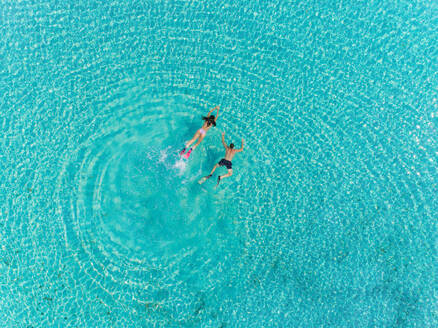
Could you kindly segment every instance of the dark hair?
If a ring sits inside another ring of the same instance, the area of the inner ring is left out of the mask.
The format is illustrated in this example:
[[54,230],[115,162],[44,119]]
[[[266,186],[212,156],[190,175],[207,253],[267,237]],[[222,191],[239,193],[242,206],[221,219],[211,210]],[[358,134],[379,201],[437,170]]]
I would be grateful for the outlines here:
[[234,144],[232,143],[230,143],[230,148],[233,149],[234,148]]
[[211,125],[216,126],[215,117],[214,115],[211,115],[207,117],[203,116],[202,119],[207,122],[208,127],[209,126]]

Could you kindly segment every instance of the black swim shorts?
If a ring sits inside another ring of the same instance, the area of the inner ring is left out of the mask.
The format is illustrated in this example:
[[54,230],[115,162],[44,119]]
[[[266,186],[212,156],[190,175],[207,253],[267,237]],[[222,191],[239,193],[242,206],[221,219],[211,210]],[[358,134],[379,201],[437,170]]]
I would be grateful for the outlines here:
[[220,165],[218,166],[226,166],[227,169],[232,169],[232,162],[228,160],[224,159],[221,159],[218,164]]

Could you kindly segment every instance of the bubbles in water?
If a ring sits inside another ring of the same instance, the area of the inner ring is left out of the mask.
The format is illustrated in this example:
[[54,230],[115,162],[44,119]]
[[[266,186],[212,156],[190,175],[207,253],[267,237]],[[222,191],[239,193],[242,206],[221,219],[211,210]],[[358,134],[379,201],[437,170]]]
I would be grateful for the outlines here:
[[186,171],[187,165],[187,161],[183,160],[185,159],[179,158],[181,159],[177,159],[177,160],[173,166],[175,168],[178,170],[178,175],[180,175],[180,176]]

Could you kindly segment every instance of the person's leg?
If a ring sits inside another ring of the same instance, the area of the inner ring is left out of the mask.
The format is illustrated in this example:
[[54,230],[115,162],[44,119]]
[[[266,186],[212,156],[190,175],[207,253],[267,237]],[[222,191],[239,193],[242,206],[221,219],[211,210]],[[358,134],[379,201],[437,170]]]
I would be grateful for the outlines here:
[[[205,135],[199,132],[197,133],[199,133],[198,137],[198,141],[194,146],[190,148],[188,152],[184,155],[184,158],[188,159],[192,151],[196,149],[196,148],[203,139]],[[186,147],[188,147],[187,145]]]
[[211,176],[219,165],[220,164],[216,164],[213,168],[209,175],[210,176]]
[[217,187],[221,180],[230,176],[233,174],[233,170],[232,169],[228,169],[228,173],[227,174],[222,176],[218,176],[217,183],[216,187]]
[[202,178],[201,179],[198,183],[201,184],[203,183],[210,178],[218,166],[220,166],[218,162],[213,168],[209,175],[205,176]]
[[231,169],[229,169],[227,174],[222,176],[221,175],[221,179],[227,178],[228,177],[232,175],[233,174],[233,170]]
[[200,135],[197,142],[192,148],[193,150],[196,149],[197,146],[201,143],[205,136],[204,134],[200,134]]
[[[188,147],[196,141],[201,134],[198,129],[198,131],[194,134],[193,138],[185,143],[185,147],[179,152],[180,156],[182,156]],[[187,159],[190,154],[191,153],[189,153],[187,156]],[[191,150],[188,151],[191,152]]]
[[194,135],[192,139],[186,142],[185,147],[186,145],[186,148],[193,144],[196,140],[197,139],[200,137],[201,133],[200,134],[199,129]]

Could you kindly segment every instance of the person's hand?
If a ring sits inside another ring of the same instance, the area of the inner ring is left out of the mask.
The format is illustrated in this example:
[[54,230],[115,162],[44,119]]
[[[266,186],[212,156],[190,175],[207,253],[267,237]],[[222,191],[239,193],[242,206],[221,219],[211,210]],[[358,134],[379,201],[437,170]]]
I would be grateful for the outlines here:
[[222,136],[226,135],[225,134],[225,132],[222,132]]

